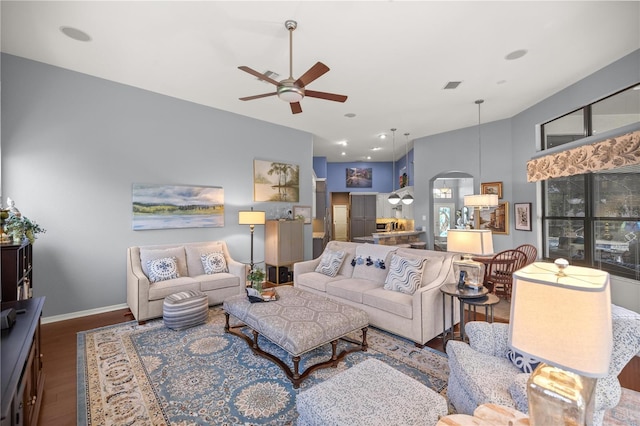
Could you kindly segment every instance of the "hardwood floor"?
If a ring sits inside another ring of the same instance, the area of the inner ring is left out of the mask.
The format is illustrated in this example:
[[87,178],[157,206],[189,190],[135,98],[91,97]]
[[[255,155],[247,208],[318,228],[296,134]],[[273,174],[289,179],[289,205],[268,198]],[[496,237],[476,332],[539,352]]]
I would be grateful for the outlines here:
[[[41,339],[43,358],[43,366],[46,377],[45,382],[44,397],[41,409],[39,422],[39,426],[58,426],[75,425],[77,417],[77,385],[76,368],[77,332],[129,321],[131,317],[126,315],[127,309],[47,324],[43,324]],[[635,357],[625,368],[619,377],[622,386],[633,390],[640,391],[640,357]],[[443,347],[441,338],[435,338],[426,345],[442,352]]]

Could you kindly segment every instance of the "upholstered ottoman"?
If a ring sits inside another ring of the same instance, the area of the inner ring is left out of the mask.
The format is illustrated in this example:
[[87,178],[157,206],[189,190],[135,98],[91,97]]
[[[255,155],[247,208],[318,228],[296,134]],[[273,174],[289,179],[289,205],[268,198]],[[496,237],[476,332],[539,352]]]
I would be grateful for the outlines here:
[[166,297],[163,304],[163,319],[166,327],[176,330],[181,330],[204,323],[208,315],[208,296],[204,293],[197,290],[190,290],[172,294]]
[[308,426],[340,425],[349,426],[360,425],[364,426],[379,425],[435,425],[440,417],[449,414],[445,398],[414,379],[375,358],[370,358],[339,374],[298,394],[296,400],[296,406],[299,414],[297,426]]

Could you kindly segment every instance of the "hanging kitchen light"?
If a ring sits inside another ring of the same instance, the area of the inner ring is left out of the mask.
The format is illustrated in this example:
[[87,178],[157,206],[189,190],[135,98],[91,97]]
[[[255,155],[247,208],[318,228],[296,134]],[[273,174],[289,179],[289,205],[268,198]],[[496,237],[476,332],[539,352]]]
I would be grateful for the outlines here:
[[[406,140],[405,151],[406,171],[407,179],[406,186],[409,186],[410,181],[409,170],[409,159],[408,155],[409,133],[405,133]],[[408,205],[412,204],[414,200],[414,198],[407,192],[408,193],[404,195],[401,200],[403,204]]]
[[[499,203],[497,194],[473,194],[473,195],[464,195],[464,206],[481,209],[484,208],[497,207]],[[475,101],[475,104],[478,105],[478,128],[479,170],[479,176],[481,182],[482,180],[482,159],[481,136],[481,120],[480,111],[481,105],[485,100],[480,99]]]
[[395,191],[395,182],[396,178],[395,173],[395,135],[396,127],[391,129],[393,136],[393,141],[392,164],[392,192],[388,198],[388,202],[394,205],[398,204],[401,200],[399,195]]

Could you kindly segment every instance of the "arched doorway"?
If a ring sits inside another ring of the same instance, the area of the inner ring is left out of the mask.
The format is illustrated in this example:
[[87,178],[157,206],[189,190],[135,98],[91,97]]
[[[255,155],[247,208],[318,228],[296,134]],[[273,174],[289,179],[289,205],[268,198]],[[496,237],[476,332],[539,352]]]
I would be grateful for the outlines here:
[[431,224],[432,231],[429,236],[433,243],[434,250],[446,251],[447,247],[447,235],[448,229],[463,228],[473,225],[473,210],[464,207],[464,195],[474,194],[474,183],[473,176],[467,173],[454,171],[440,173],[431,180],[430,185]]

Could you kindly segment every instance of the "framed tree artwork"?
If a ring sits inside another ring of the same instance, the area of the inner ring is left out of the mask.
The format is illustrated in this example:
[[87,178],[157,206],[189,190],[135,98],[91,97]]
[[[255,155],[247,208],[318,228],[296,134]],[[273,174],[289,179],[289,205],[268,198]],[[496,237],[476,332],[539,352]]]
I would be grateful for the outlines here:
[[532,218],[531,209],[532,203],[514,203],[514,213],[515,229],[523,231],[532,231]]

